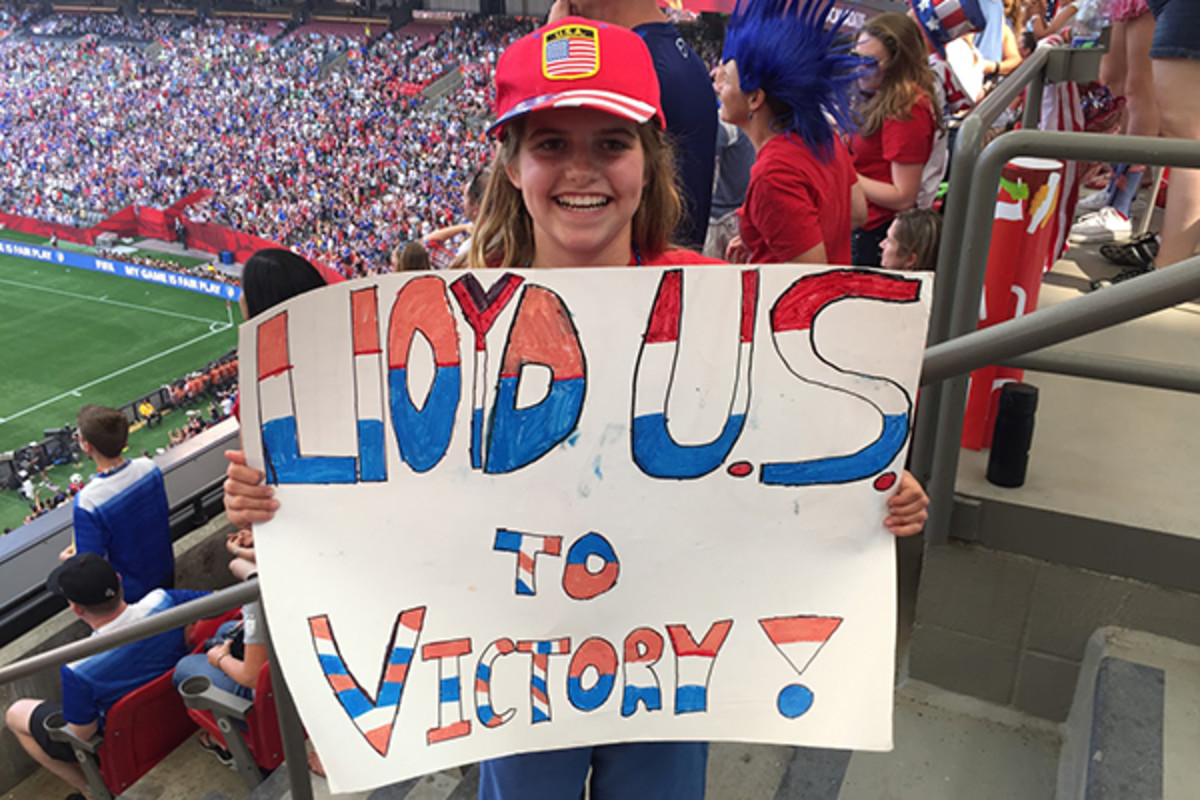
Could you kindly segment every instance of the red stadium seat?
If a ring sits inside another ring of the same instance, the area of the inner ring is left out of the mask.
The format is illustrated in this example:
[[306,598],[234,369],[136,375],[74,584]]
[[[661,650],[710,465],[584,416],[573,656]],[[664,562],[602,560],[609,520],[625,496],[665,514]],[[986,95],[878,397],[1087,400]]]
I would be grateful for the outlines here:
[[236,769],[251,789],[261,781],[262,775],[275,769],[285,760],[278,721],[269,663],[262,665],[257,681],[253,701],[248,701],[213,687],[206,678],[198,677],[190,678],[180,686],[180,692],[188,705],[187,712],[192,720],[233,754]]
[[[85,742],[72,734],[59,713],[46,722],[52,739],[70,742],[88,779],[90,789],[95,800],[109,800],[126,790],[195,732],[196,726],[172,684],[172,670],[125,695],[112,706],[107,713],[104,733]],[[215,633],[220,624],[239,615],[241,609],[235,609],[218,618],[202,620],[196,623],[189,632],[189,642],[193,644],[193,652],[199,652],[207,639]]]

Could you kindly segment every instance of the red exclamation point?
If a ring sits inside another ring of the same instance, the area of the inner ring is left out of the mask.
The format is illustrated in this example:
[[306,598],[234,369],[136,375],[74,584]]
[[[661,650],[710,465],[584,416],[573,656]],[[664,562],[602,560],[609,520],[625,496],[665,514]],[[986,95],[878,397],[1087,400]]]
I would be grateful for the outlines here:
[[[767,636],[792,667],[801,675],[841,624],[843,618],[819,616],[794,616],[759,619],[760,624]],[[785,686],[778,695],[777,706],[781,714],[790,719],[798,718],[808,711],[814,700],[814,694],[808,687],[798,683]]]

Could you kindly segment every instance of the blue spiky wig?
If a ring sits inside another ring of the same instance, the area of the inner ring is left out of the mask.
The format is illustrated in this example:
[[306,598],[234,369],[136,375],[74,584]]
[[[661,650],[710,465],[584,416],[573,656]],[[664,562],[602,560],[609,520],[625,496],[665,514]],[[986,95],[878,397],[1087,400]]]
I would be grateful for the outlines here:
[[736,60],[740,90],[747,93],[761,89],[775,105],[787,107],[776,121],[783,130],[800,136],[811,151],[824,161],[831,157],[834,129],[830,119],[843,131],[851,132],[857,128],[851,105],[856,83],[867,62],[852,53],[850,43],[838,43],[839,31],[849,12],[844,10],[827,30],[825,25],[835,0],[738,0],[727,27],[722,61]]

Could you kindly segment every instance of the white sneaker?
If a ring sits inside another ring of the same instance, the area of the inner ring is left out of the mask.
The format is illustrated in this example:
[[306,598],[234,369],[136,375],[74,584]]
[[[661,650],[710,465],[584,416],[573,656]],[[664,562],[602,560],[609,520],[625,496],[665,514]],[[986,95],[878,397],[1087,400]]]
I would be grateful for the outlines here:
[[1069,240],[1074,243],[1090,243],[1126,241],[1130,238],[1132,228],[1130,220],[1115,209],[1110,207],[1105,207],[1095,214],[1076,222],[1070,231]]
[[1076,205],[1076,215],[1082,215],[1091,212],[1099,211],[1107,205],[1108,189],[1102,189],[1079,199]]

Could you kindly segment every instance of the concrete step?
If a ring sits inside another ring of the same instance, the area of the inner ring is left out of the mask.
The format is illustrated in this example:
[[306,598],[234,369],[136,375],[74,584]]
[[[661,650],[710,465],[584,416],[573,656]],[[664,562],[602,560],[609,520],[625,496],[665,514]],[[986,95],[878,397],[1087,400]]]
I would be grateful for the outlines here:
[[[1113,626],[1146,631],[1200,647],[1200,593],[1171,589],[1152,583],[979,546],[957,543],[929,547],[925,555],[908,662],[910,677],[1059,723],[1067,719],[1089,637],[1099,628]],[[1152,548],[1156,540],[1147,540],[1144,552],[1130,557],[1146,565],[1163,557]],[[1040,529],[1047,536],[1054,535],[1051,529]]]
[[1089,641],[1067,725],[1058,775],[1056,800],[1193,800],[1200,790],[1200,701],[1200,647],[1144,632],[1106,626],[1096,631]]

